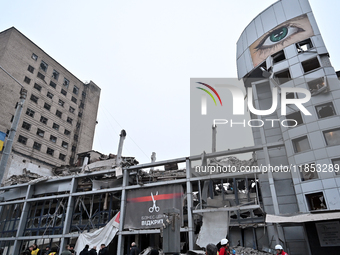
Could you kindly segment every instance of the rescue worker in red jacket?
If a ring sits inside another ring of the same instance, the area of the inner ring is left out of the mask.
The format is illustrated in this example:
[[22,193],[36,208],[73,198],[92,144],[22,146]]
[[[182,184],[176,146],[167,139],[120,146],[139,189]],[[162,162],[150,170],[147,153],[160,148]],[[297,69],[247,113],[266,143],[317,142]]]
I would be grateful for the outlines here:
[[277,253],[277,255],[287,255],[289,254],[283,251],[283,247],[279,244],[278,243],[275,247],[275,249]]
[[222,247],[221,247],[219,251],[219,255],[230,255],[229,247],[229,243],[228,239],[225,239],[225,238],[220,241]]

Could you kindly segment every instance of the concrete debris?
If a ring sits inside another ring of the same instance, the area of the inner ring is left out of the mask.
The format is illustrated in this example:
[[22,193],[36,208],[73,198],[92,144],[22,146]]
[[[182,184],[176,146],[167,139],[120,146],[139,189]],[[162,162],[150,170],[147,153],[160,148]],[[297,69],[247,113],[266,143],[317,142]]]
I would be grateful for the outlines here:
[[152,182],[156,181],[165,180],[172,180],[186,178],[186,171],[185,169],[181,169],[179,170],[170,170],[166,171],[162,170],[150,170],[149,172],[141,171],[139,172],[138,177],[139,182],[148,182],[152,181]]
[[18,184],[26,183],[37,179],[43,177],[38,174],[30,172],[30,171],[25,168],[23,170],[23,174],[21,175],[13,175],[6,180],[5,179],[4,186],[8,186]]
[[[140,253],[138,254],[141,255],[147,255],[151,254],[151,250],[155,248],[149,247],[145,249]],[[159,249],[158,248],[159,254],[160,255],[164,255],[163,250]]]
[[232,156],[228,156],[220,159],[214,159],[210,160],[210,164],[208,165],[212,165],[216,164],[220,166],[236,166],[237,169],[240,169],[241,166],[252,166],[256,165],[257,162],[254,155],[253,158],[252,158],[248,160],[241,160],[236,157]]
[[263,251],[255,250],[251,248],[248,248],[240,246],[236,246],[234,247],[230,247],[231,252],[233,250],[237,251],[236,252],[236,255],[263,255],[274,254],[272,253],[271,253]]

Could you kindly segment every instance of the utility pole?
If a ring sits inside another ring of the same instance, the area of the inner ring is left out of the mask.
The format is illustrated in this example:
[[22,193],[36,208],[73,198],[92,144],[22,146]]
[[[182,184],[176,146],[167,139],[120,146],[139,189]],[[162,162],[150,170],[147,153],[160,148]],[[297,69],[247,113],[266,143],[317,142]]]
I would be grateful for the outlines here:
[[27,91],[19,81],[18,81],[4,69],[0,66],[1,71],[2,70],[16,82],[21,86],[20,97],[19,103],[18,104],[16,110],[11,127],[8,138],[7,138],[5,146],[0,163],[0,184],[2,184],[3,179],[9,157],[12,150],[13,143],[19,122],[22,110],[25,100],[27,96]]

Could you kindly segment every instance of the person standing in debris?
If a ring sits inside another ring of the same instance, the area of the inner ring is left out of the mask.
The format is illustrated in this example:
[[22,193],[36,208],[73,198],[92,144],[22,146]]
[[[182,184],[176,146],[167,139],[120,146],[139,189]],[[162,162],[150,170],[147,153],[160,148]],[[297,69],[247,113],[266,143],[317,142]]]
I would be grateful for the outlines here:
[[80,255],[90,255],[90,252],[88,251],[89,247],[89,245],[85,245],[84,249],[80,252]]
[[66,247],[66,251],[65,249],[61,254],[62,255],[72,255],[72,254],[69,249],[70,249],[70,247],[68,244]]
[[96,246],[92,246],[94,247],[89,251],[89,255],[97,255]]
[[288,253],[284,252],[283,247],[279,244],[278,243],[275,247],[275,249],[277,253],[277,255],[288,255]]
[[108,253],[107,246],[106,248],[105,244],[101,244],[101,247],[99,251],[98,255],[110,255]]
[[76,255],[76,251],[74,249],[74,245],[72,244],[70,245],[69,246],[69,251],[73,254],[71,255]]
[[57,247],[52,247],[49,254],[47,255],[56,255],[58,251]]
[[33,244],[33,249],[31,253],[33,255],[41,255],[41,251],[40,250],[37,246],[37,244]]
[[46,246],[44,251],[43,254],[43,255],[47,255],[50,254],[51,250],[50,252],[50,246]]
[[219,255],[230,255],[229,247],[229,243],[228,239],[224,239],[226,238],[222,239],[220,243],[221,243],[221,247],[219,251]]
[[207,245],[206,248],[206,252],[205,250],[206,255],[216,255],[217,253],[217,249],[216,245],[215,245],[211,243]]
[[34,247],[33,246],[34,245],[29,246],[23,253],[23,255],[31,255],[31,251],[32,252]]
[[135,242],[133,242],[131,243],[130,254],[128,255],[138,255],[140,252]]

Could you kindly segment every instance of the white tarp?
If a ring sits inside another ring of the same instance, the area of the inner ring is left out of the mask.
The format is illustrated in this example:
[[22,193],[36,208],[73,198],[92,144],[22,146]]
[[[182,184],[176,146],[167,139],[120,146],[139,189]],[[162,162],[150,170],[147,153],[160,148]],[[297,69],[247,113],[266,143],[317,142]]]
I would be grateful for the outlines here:
[[108,245],[112,240],[115,236],[118,231],[119,227],[119,222],[120,212],[118,212],[107,224],[106,226],[97,230],[93,232],[84,233],[80,234],[76,243],[75,248],[74,248],[78,255],[83,250],[86,244],[88,244],[90,248],[90,250],[93,246],[97,246],[97,252],[99,251],[101,243],[102,244]]
[[332,213],[324,213],[306,214],[302,214],[286,216],[282,216],[267,214],[266,217],[266,222],[269,223],[298,223],[316,221],[330,220],[334,219],[338,219],[340,218],[340,214],[339,212],[336,212]]
[[226,237],[228,233],[229,227],[229,212],[223,211],[221,212],[212,212],[204,213],[203,216],[203,223],[199,233],[198,238],[196,242],[197,245],[201,247],[201,248],[206,247],[207,244],[211,243],[215,244],[219,243],[221,239]]

